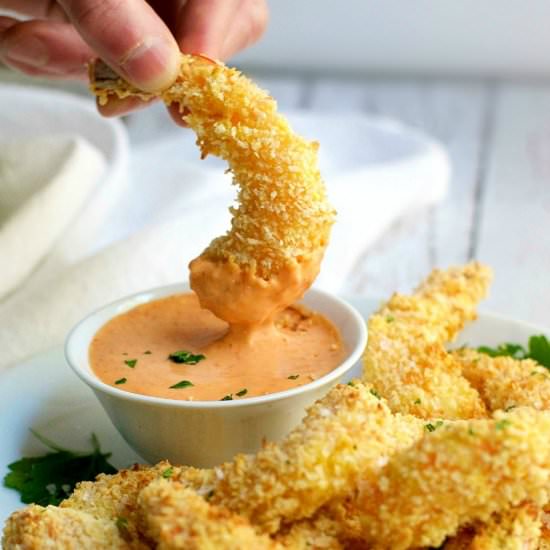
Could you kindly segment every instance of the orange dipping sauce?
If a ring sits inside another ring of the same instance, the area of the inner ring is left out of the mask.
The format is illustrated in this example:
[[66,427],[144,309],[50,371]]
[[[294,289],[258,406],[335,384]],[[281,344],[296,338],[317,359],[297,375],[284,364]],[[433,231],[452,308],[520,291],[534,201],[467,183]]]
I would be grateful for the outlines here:
[[89,353],[91,366],[96,375],[105,383],[129,392],[158,397],[183,400],[207,400],[238,399],[269,394],[301,386],[327,374],[340,364],[345,357],[345,349],[337,329],[328,319],[300,305],[290,306],[276,316],[274,322],[250,327],[232,327],[201,307],[195,294],[189,293],[166,297],[136,307],[112,319],[99,330],[91,343]]

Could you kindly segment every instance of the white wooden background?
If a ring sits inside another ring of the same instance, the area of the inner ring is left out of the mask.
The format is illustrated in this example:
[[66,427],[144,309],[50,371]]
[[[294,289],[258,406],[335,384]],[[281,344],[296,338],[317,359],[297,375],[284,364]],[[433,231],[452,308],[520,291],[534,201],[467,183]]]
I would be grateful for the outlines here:
[[378,114],[394,117],[434,135],[448,148],[453,167],[453,176],[448,198],[439,206],[401,222],[389,232],[359,262],[350,290],[370,296],[386,296],[394,290],[408,290],[434,267],[460,263],[476,258],[491,265],[496,276],[491,295],[483,307],[514,317],[550,326],[550,86],[543,83],[532,83],[489,81],[443,81],[435,79],[408,79],[280,78],[258,75],[258,79],[278,100],[281,107]]

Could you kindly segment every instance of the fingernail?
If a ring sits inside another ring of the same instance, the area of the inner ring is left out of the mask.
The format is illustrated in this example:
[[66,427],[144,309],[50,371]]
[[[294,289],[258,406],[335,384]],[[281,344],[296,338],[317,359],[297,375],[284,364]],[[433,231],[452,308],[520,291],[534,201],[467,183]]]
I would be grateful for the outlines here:
[[171,85],[179,73],[179,53],[175,45],[158,38],[146,38],[126,54],[119,63],[122,69],[132,83],[145,91],[156,91],[161,90]]
[[7,60],[10,61],[20,62],[35,67],[44,67],[49,62],[49,53],[43,42],[39,39],[35,37],[28,37],[30,38],[21,39],[12,43],[3,44],[4,54]]

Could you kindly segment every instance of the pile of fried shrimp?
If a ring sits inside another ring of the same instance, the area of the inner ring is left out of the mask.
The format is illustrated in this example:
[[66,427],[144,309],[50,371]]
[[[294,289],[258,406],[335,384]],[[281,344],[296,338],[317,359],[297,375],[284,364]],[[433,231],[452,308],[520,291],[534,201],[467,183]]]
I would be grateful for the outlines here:
[[136,466],[113,475],[100,475],[95,482],[82,482],[59,507],[32,505],[11,515],[6,524],[3,542],[5,549],[108,549],[397,549],[418,548],[471,549],[550,549],[550,531],[544,521],[550,495],[550,379],[546,369],[531,360],[487,356],[470,349],[446,350],[466,323],[476,318],[476,307],[490,286],[491,270],[477,263],[432,273],[412,295],[395,294],[368,320],[369,342],[364,354],[362,379],[339,385],[308,409],[305,419],[282,442],[266,444],[256,455],[243,455],[212,469],[203,470],[160,463],[154,466]]

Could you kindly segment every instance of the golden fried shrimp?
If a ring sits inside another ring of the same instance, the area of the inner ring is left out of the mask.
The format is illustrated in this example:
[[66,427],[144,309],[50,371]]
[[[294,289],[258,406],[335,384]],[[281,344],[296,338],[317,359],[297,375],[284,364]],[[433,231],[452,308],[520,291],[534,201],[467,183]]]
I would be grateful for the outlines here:
[[387,400],[392,411],[411,414],[424,418],[445,418],[450,419],[487,417],[487,412],[479,395],[462,376],[460,366],[455,358],[447,353],[444,344],[454,339],[466,322],[476,317],[476,304],[485,294],[491,277],[489,269],[477,263],[472,263],[460,268],[452,268],[446,271],[435,270],[412,296],[395,295],[368,321],[369,338],[363,359],[363,379],[372,385]]
[[142,491],[139,497],[140,512],[148,529],[148,535],[156,544],[157,550],[212,550],[216,549],[233,550],[251,549],[258,550],[277,550],[283,548],[267,536],[257,534],[247,520],[222,507],[210,505],[205,499],[178,482],[159,480],[152,483]]
[[35,505],[30,505],[20,511],[16,512],[9,517],[5,525],[2,543],[3,550],[140,550],[148,547],[137,542],[129,543],[124,539],[123,534],[115,522],[110,520],[96,518],[92,515],[82,511],[76,510],[63,509],[53,506],[43,507]]
[[79,483],[71,496],[63,501],[60,505],[61,510],[69,509],[85,511],[99,519],[107,519],[124,523],[125,539],[131,541],[141,541],[143,534],[137,514],[137,499],[140,491],[153,481],[159,478],[168,478],[177,480],[199,492],[205,492],[204,487],[210,484],[214,475],[213,470],[201,470],[189,467],[178,467],[164,461],[150,467],[137,465],[130,469],[124,469],[113,475],[100,474],[94,482],[87,481]]
[[463,375],[480,394],[490,411],[518,406],[530,406],[540,410],[550,410],[550,375],[547,369],[532,360],[519,360],[509,357],[491,357],[485,354],[469,349],[454,350],[453,355],[459,360]]
[[[200,256],[191,263],[191,284],[203,306],[231,324],[249,324],[262,322],[298,299],[312,283],[318,272],[335,214],[326,197],[326,191],[317,166],[317,143],[307,141],[293,132],[286,119],[276,112],[276,101],[236,70],[202,56],[182,55],[180,76],[172,86],[159,95],[167,104],[178,103],[184,121],[197,133],[197,141],[203,156],[213,154],[226,160],[239,188],[237,208],[232,208],[231,228],[227,234],[214,240]],[[153,96],[135,89],[99,63],[91,71],[92,90],[103,104],[112,95],[123,97],[134,95],[147,99]]]
[[[6,540],[14,540],[15,534],[20,537],[24,535],[26,542],[19,548],[73,548],[69,543],[76,528],[83,530],[80,538],[76,539],[74,548],[94,548],[97,540],[105,540],[107,547],[111,547],[114,530],[122,536],[123,547],[134,549],[149,548],[149,542],[146,538],[137,513],[137,501],[140,491],[154,480],[167,477],[176,480],[200,493],[208,490],[214,475],[213,470],[200,470],[188,467],[175,467],[164,461],[150,467],[137,465],[130,469],[124,469],[113,475],[100,474],[94,482],[87,481],[79,483],[71,496],[63,501],[59,507],[50,506],[46,508],[34,505],[11,515],[8,521],[5,533]],[[66,541],[67,547],[56,546],[58,540]],[[35,538],[40,541],[41,546],[33,546],[31,541]]]
[[454,535],[460,526],[489,521],[491,515],[529,500],[539,506],[548,502],[550,485],[550,413],[527,408],[518,408],[509,413],[497,412],[494,419],[472,421],[465,423],[449,423],[428,434],[412,447],[393,456],[377,478],[359,486],[356,504],[365,539],[372,544],[373,549],[391,548],[395,550],[418,546],[438,546],[449,536]]
[[358,382],[354,386],[339,385],[308,409],[307,416],[281,443],[268,443],[254,456],[237,456],[234,461],[217,468],[219,479],[215,484],[210,502],[221,505],[246,517],[262,532],[275,533],[282,524],[313,516],[316,510],[330,500],[348,495],[361,476],[366,476],[368,471],[377,471],[393,453],[409,446],[423,435],[423,423],[415,418],[392,414],[384,402],[371,393],[369,388]]

